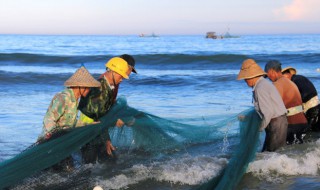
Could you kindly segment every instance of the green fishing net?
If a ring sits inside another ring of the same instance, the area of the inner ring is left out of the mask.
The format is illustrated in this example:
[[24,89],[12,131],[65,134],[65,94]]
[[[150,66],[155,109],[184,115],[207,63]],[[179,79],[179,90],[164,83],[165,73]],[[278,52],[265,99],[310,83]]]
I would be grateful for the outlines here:
[[13,158],[0,163],[0,189],[7,187],[16,183],[22,179],[44,169],[45,169],[59,162],[78,150],[84,145],[91,141],[109,127],[115,124],[116,120],[113,116],[118,114],[123,106],[122,104],[118,104],[111,109],[109,113],[103,119],[100,124],[92,125],[88,125],[84,127],[75,128],[68,131],[64,131],[64,134],[56,138],[40,144],[36,144],[19,154]]
[[[61,132],[58,138],[52,138],[49,141],[34,145],[12,158],[0,163],[0,189],[14,185],[23,179],[49,167],[59,162],[78,150],[83,146],[93,140],[104,131],[108,129],[111,137],[112,143],[124,149],[141,150],[156,154],[160,152],[174,150],[182,149],[191,144],[211,142],[223,138],[225,132],[220,129],[231,124],[238,124],[238,119],[237,115],[223,120],[212,126],[207,125],[203,126],[189,125],[171,121],[140,111],[128,106],[125,98],[118,98],[116,103],[104,117],[100,118],[100,123],[83,127],[75,128],[71,130]],[[211,180],[206,184],[202,186],[202,189],[214,189],[216,186],[219,189],[229,189],[224,187],[227,183],[231,189],[235,186],[230,186],[230,179],[234,184],[238,183],[245,170],[248,163],[254,156],[258,140],[258,125],[260,121],[254,111],[248,111],[240,114],[246,115],[245,120],[240,122],[240,141],[239,148],[230,160],[229,164],[219,177]],[[120,118],[130,127],[120,128],[114,127],[118,118]]]
[[259,128],[261,120],[257,113],[252,109],[244,112],[241,115],[245,116],[240,122],[240,141],[237,150],[233,154],[226,168],[225,167],[219,176],[213,178],[208,182],[199,187],[198,190],[231,190],[235,189],[237,185],[240,181],[248,166],[249,162],[253,160],[259,144]]

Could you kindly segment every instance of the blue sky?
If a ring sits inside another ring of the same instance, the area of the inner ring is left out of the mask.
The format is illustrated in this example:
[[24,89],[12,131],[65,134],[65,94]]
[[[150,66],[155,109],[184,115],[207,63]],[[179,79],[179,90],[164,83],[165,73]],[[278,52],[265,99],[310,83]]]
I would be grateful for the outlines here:
[[159,1],[147,0],[33,0],[0,0],[0,34],[106,34],[117,35],[138,34],[142,33],[149,34],[153,32],[160,35],[169,34],[203,34],[209,31],[215,31],[218,33],[224,33],[229,27],[232,34],[257,34],[320,33],[320,0],[215,0],[163,0]]

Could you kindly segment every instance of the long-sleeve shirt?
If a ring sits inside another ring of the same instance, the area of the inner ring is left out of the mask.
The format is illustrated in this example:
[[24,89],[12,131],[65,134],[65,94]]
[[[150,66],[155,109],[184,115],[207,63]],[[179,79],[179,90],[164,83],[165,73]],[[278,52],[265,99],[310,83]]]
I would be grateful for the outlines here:
[[79,105],[79,109],[82,113],[96,121],[98,121],[100,117],[101,117],[107,113],[113,104],[114,102],[114,93],[105,77],[101,77],[103,78],[98,79],[101,84],[101,88],[91,88],[91,89],[87,96],[83,98],[81,98]]
[[56,129],[58,128],[62,129],[74,127],[76,123],[78,102],[76,99],[72,89],[67,88],[61,92],[57,93],[52,100],[49,106],[43,121],[43,135],[46,133],[51,132]]
[[262,130],[266,128],[270,122],[271,119],[284,115],[287,111],[280,95],[274,85],[273,85],[268,81],[262,77],[260,77],[253,88],[253,101],[255,109],[259,115],[262,119],[262,124],[261,122],[260,130]]
[[[86,97],[82,98],[81,99],[79,105],[79,109],[82,113],[96,121],[98,121],[100,117],[104,116],[109,110],[113,104],[115,100],[115,97],[114,88],[111,87],[106,78],[102,75],[98,80],[101,84],[101,88],[91,88],[89,93],[88,93]],[[105,130],[102,135],[101,135],[91,143],[96,144],[103,142],[103,144],[106,140],[110,140],[110,136],[108,132],[108,130]]]

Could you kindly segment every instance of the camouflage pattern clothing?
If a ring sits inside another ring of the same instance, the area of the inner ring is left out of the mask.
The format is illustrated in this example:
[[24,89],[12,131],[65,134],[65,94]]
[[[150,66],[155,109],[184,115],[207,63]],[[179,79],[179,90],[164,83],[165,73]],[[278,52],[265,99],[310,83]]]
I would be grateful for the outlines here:
[[[113,104],[115,99],[115,91],[113,85],[112,88],[105,77],[106,76],[101,76],[98,80],[101,84],[101,88],[92,88],[86,97],[80,99],[79,108],[81,112],[95,121],[97,121],[103,116],[107,113]],[[107,158],[106,147],[106,141],[110,140],[110,136],[107,128],[99,135],[93,140],[81,148],[82,159],[86,164],[90,163],[94,163],[97,161],[101,161]]]
[[[79,105],[79,109],[81,112],[95,121],[98,121],[100,117],[104,116],[109,110],[113,104],[114,102],[114,87],[111,87],[106,78],[104,76],[98,79],[98,80],[101,84],[101,88],[91,88],[91,89],[87,96],[83,98],[81,98]],[[108,140],[110,140],[110,136],[107,129],[100,135],[90,143],[92,145],[103,144]]]
[[83,98],[81,98],[79,105],[79,109],[82,113],[96,121],[98,121],[100,117],[104,116],[107,113],[114,102],[114,92],[105,77],[101,78],[97,80],[101,83],[101,88],[91,88],[91,89],[87,96]]
[[43,135],[46,133],[52,132],[56,130],[61,129],[71,128],[75,126],[77,116],[77,112],[78,102],[76,99],[72,89],[67,88],[61,92],[56,94],[52,100],[44,118],[43,125]]

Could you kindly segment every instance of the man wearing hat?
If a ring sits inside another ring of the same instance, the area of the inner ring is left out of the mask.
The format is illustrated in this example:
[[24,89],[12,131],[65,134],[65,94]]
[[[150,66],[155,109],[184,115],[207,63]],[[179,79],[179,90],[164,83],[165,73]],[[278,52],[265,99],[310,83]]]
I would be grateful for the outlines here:
[[64,129],[75,127],[77,114],[78,110],[78,102],[80,98],[86,97],[91,87],[100,87],[100,82],[94,79],[94,77],[90,74],[86,68],[82,66],[82,67],[77,70],[64,84],[67,88],[61,92],[56,94],[52,100],[47,111],[43,121],[43,134],[39,137],[44,137],[45,139],[49,139],[53,133],[59,130]]
[[[129,69],[127,74],[129,77],[132,71],[134,73],[137,74],[137,72],[135,68],[135,62],[134,58],[130,55],[126,54],[121,54],[123,55],[118,56],[123,59],[128,63]],[[114,101],[116,101],[117,93],[118,95],[119,84],[115,86],[114,91]]]
[[309,79],[304,76],[300,75],[297,75],[297,72],[295,68],[291,67],[287,67],[281,70],[283,76],[284,76],[296,84],[298,88],[302,98],[304,112],[310,125],[312,130],[319,131],[320,129],[320,105],[318,96],[317,91],[313,84]]
[[[119,86],[123,79],[129,79],[129,76],[132,71],[136,73],[134,66],[135,63],[133,58],[125,53],[119,57],[114,57],[109,60],[106,64],[107,71],[101,75],[99,79],[98,79],[101,83],[101,88],[96,88],[91,90],[86,98],[82,99],[79,104],[79,108],[82,113],[80,117],[81,121],[85,124],[89,124],[93,122],[98,122],[100,117],[104,116],[109,110],[115,101],[117,94]],[[82,153],[83,159],[85,163],[90,163],[94,162],[98,160],[103,160],[107,158],[107,154],[112,156],[112,151],[115,150],[111,142],[108,130],[106,130],[104,134],[102,134],[97,138],[93,141],[89,143],[82,148]],[[121,128],[125,123],[119,119],[115,125]],[[128,63],[132,63],[131,67]]]
[[252,59],[246,59],[243,63],[237,79],[238,80],[244,79],[248,86],[253,88],[253,101],[255,109],[258,114],[262,120],[260,130],[265,129],[266,133],[265,141],[263,147],[262,151],[274,151],[282,146],[286,145],[287,127],[286,108],[276,88],[268,81],[262,76],[266,74],[256,62]]
[[[59,131],[66,129],[75,127],[77,120],[78,106],[78,102],[80,98],[86,97],[91,87],[100,87],[100,83],[90,74],[86,68],[82,66],[82,67],[77,70],[64,84],[67,88],[60,92],[55,95],[50,104],[43,121],[43,130],[41,135],[39,136],[38,141],[39,143],[43,141],[51,138],[53,134]],[[55,170],[65,170],[70,171],[73,167],[73,160],[71,156],[70,156],[58,163],[51,167]]]
[[303,143],[302,136],[308,129],[309,127],[307,120],[303,112],[302,101],[300,93],[297,86],[291,81],[283,76],[281,72],[281,63],[276,60],[272,60],[267,62],[265,66],[265,72],[267,72],[268,77],[273,83],[277,89],[284,103],[287,110],[288,127],[287,140],[287,144],[299,143]]

